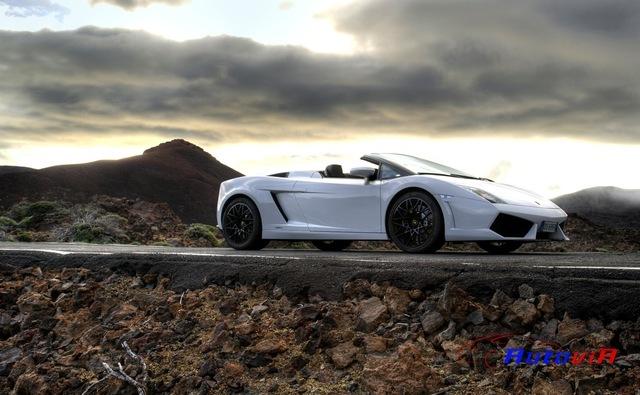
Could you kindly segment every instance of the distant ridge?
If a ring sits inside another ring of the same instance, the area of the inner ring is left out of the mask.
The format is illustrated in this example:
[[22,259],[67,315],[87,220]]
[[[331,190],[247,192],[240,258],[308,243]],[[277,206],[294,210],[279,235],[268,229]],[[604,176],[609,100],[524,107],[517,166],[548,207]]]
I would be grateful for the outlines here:
[[185,223],[201,222],[215,224],[216,204],[220,183],[228,179],[241,176],[239,172],[221,163],[203,149],[187,141],[179,139],[163,143],[147,150],[141,155],[118,160],[103,160],[89,163],[57,166],[37,170],[17,171],[0,171],[0,207],[7,208],[25,198],[30,200],[53,199],[60,199],[72,202],[85,202],[95,195],[103,195],[139,199],[151,202],[166,202]]
[[0,166],[0,175],[12,173],[18,173],[30,171],[36,170],[31,168],[26,167],[14,166]]
[[614,228],[627,229],[631,228],[640,229],[640,190],[631,190],[608,186],[585,189],[571,194],[563,195],[553,199],[556,204],[562,208],[568,213],[572,214],[576,214],[589,220],[596,224]]

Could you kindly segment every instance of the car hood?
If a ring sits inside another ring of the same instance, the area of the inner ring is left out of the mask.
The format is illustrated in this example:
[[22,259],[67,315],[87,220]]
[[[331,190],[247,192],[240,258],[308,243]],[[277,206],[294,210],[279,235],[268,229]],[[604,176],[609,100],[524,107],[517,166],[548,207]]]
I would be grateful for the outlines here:
[[437,176],[440,179],[464,188],[476,188],[481,189],[499,198],[508,204],[531,207],[554,208],[559,208],[552,201],[536,193],[513,186],[485,180],[468,179],[455,177]]

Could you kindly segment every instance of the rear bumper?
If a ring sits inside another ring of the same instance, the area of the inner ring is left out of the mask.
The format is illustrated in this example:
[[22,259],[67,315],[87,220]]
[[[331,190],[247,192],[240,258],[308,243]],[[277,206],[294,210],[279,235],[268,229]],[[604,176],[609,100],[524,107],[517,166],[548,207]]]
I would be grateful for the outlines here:
[[[504,204],[496,204],[475,200],[454,197],[445,200],[449,213],[453,216],[452,226],[446,230],[445,239],[449,241],[492,241],[513,240],[530,242],[537,241],[564,241],[569,240],[562,229],[568,215],[560,208],[550,208],[519,206]],[[557,227],[555,232],[540,232],[544,221],[555,222],[562,225]]]

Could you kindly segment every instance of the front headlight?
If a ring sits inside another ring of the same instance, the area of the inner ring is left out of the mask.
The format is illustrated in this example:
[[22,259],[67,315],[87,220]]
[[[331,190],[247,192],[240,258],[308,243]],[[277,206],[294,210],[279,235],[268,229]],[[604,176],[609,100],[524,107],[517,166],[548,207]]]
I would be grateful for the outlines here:
[[472,192],[486,200],[492,203],[506,203],[503,200],[488,192],[481,189],[472,187],[469,187],[465,189],[467,189]]

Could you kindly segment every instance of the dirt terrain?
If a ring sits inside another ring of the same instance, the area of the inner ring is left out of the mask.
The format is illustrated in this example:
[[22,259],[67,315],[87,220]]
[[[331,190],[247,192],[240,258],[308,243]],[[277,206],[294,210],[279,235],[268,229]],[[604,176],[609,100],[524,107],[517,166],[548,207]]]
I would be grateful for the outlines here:
[[[0,285],[0,392],[21,394],[144,393],[371,393],[375,394],[398,393],[527,393],[542,394],[635,393],[640,374],[640,322],[603,322],[596,318],[582,320],[557,314],[552,296],[535,294],[530,286],[521,283],[514,295],[496,289],[486,300],[474,298],[451,282],[443,288],[405,289],[359,280],[344,284],[342,301],[326,301],[319,298],[291,298],[269,283],[243,285],[232,283],[181,292],[172,291],[169,278],[150,273],[128,275],[108,269],[93,272],[79,267],[44,271],[37,267],[19,269],[3,264]],[[556,348],[579,353],[610,346],[620,350],[614,363],[556,366],[502,365],[505,348],[518,346],[534,349]]]
[[101,244],[132,244],[205,247],[220,246],[222,237],[214,226],[200,223],[184,224],[181,220],[166,203],[152,203],[137,199],[117,198],[100,195],[96,195],[87,203],[74,204],[64,201],[42,201],[32,202],[25,200],[13,206],[3,214],[0,210],[0,240],[30,242],[81,242]]

